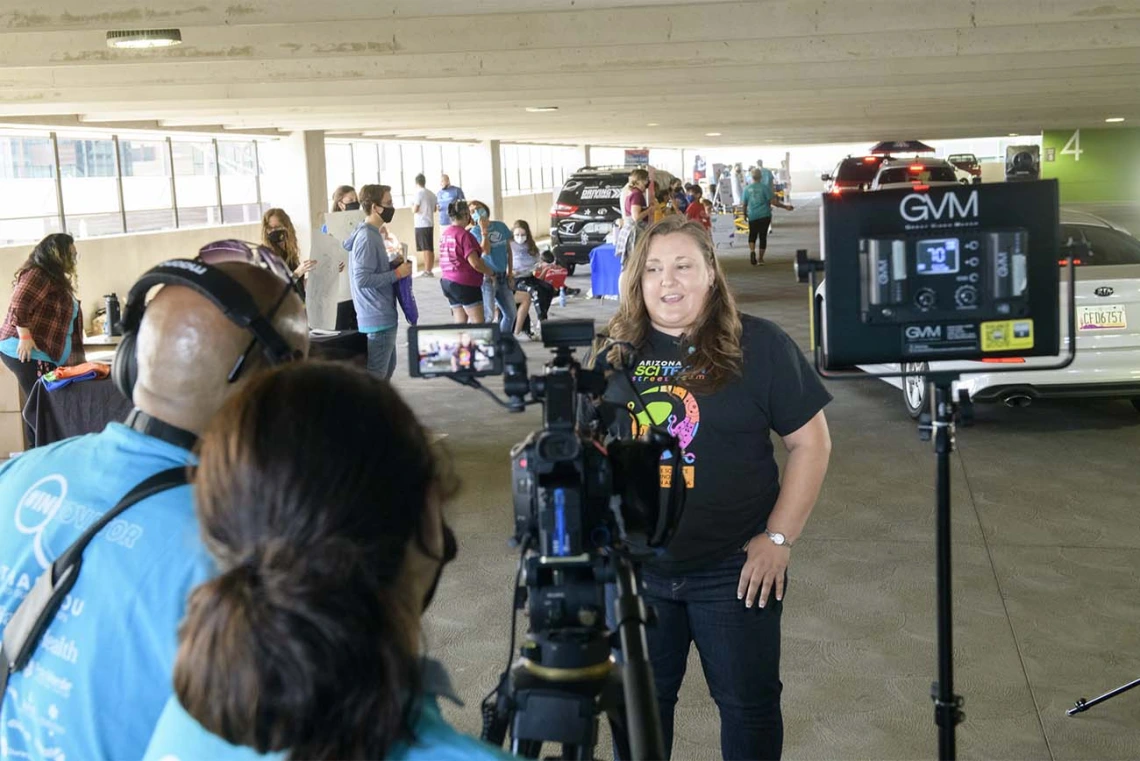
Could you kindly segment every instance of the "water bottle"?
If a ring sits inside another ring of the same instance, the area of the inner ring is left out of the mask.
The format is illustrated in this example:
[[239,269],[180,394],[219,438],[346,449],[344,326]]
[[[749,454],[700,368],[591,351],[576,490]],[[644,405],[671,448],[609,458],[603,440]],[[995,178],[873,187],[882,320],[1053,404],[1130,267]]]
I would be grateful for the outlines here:
[[566,307],[566,290],[565,286],[560,288],[559,297],[559,303],[560,307]]
[[120,303],[116,294],[112,293],[104,296],[105,302],[105,311],[104,334],[108,337],[121,335],[120,320],[121,320]]

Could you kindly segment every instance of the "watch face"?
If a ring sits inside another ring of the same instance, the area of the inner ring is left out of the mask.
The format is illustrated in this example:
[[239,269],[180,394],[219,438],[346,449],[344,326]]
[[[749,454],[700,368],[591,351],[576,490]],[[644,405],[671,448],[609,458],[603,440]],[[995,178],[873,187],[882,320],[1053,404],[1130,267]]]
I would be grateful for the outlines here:
[[786,537],[782,534],[777,532],[769,533],[769,537],[775,545],[780,546],[784,545],[786,542]]

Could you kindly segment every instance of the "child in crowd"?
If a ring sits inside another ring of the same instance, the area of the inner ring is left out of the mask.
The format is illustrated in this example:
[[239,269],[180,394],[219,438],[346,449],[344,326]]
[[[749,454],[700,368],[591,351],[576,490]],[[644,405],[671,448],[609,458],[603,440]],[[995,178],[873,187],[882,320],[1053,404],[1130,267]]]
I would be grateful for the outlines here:
[[686,216],[689,220],[696,221],[702,224],[706,230],[711,232],[711,220],[709,210],[711,202],[707,207],[702,197],[702,192],[700,186],[694,186],[690,189],[693,196],[693,202],[687,207]]

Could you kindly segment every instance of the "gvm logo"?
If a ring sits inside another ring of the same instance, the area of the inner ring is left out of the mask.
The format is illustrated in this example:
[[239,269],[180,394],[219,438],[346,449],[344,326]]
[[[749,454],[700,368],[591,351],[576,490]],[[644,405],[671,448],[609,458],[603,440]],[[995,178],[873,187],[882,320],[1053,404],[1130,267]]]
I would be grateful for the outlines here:
[[928,194],[914,193],[906,195],[900,204],[900,214],[907,222],[938,221],[945,219],[959,219],[978,216],[978,194],[974,189],[963,203],[955,193],[947,192],[938,202]]
[[928,340],[941,338],[941,326],[935,325],[926,325],[924,326],[909,326],[905,328],[905,335],[908,340]]

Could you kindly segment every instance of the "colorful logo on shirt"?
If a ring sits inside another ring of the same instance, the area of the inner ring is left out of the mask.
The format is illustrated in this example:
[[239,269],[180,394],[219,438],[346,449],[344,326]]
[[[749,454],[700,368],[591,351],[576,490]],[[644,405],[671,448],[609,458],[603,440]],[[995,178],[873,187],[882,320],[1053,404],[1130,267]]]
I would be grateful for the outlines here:
[[[700,428],[700,408],[695,396],[684,387],[669,382],[681,373],[683,366],[680,361],[662,361],[644,360],[633,371],[635,386],[652,383],[662,384],[638,390],[645,407],[644,411],[632,401],[627,405],[636,420],[631,424],[633,436],[642,436],[651,425],[664,426],[669,433],[677,438],[682,451],[682,473],[688,488],[694,488],[696,456],[690,450]],[[665,453],[660,471],[662,488],[670,488],[674,462],[667,462],[671,455]]]

